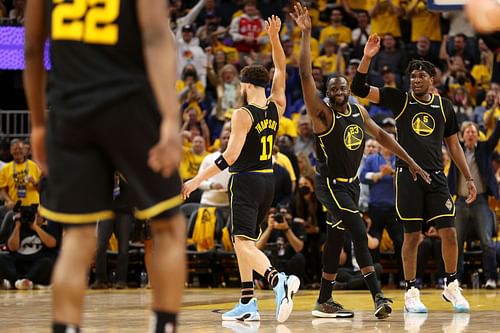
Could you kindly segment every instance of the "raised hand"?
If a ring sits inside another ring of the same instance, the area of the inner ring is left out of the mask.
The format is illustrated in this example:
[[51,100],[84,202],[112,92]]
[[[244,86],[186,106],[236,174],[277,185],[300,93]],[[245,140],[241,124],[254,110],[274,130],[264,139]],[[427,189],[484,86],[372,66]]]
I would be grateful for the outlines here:
[[272,36],[279,36],[279,34],[281,27],[281,21],[279,17],[274,15],[270,16],[265,22],[265,30],[267,34],[271,37]]
[[310,31],[312,27],[311,19],[307,8],[302,6],[299,2],[294,5],[294,11],[290,12],[290,15],[294,20],[299,28],[303,31]]
[[370,35],[366,44],[364,48],[364,55],[370,58],[374,57],[379,51],[380,49],[380,38],[377,34],[373,34],[371,35]]

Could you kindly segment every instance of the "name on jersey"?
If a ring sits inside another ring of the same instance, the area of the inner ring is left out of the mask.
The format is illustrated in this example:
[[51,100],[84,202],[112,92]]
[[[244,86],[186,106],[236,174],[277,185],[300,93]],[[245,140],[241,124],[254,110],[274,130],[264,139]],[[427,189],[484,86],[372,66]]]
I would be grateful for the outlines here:
[[259,134],[264,130],[268,128],[272,130],[276,131],[277,126],[277,122],[271,119],[265,119],[261,121],[255,126],[255,128]]

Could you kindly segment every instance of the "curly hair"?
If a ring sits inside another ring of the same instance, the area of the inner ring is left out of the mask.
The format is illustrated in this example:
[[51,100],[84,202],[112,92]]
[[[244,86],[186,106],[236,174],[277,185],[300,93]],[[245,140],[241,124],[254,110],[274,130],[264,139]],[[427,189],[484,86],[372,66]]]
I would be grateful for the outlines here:
[[436,75],[436,70],[434,65],[430,62],[423,60],[412,60],[408,65],[406,72],[409,76],[415,70],[421,70],[427,72],[431,77],[435,77]]
[[261,87],[265,87],[269,81],[269,72],[264,66],[260,65],[250,65],[244,67],[241,71],[241,82],[246,83],[250,83]]

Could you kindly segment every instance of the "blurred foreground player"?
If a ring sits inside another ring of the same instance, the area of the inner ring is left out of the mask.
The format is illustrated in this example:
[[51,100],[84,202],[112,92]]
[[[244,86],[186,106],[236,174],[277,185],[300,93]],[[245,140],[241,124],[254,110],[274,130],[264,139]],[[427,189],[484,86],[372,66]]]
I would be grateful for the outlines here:
[[[113,218],[112,204],[113,174],[116,169],[126,177],[135,193],[136,218],[142,219],[153,218],[152,228],[155,242],[154,265],[153,332],[175,332],[176,318],[180,305],[185,276],[184,240],[185,222],[179,213],[181,181],[176,170],[181,154],[179,110],[175,90],[176,47],[169,25],[169,12],[165,0],[40,1],[28,2],[26,17],[26,58],[25,87],[32,116],[32,141],[35,160],[49,175],[47,197],[39,211],[47,218],[65,224],[67,228],[59,258],[52,278],[53,300],[53,332],[78,332],[82,317],[83,297],[87,284],[88,271],[96,246],[95,222]],[[51,41],[51,63],[49,98],[51,110],[47,118],[45,113],[46,103],[45,96],[46,76],[43,66],[43,50],[47,35]]]

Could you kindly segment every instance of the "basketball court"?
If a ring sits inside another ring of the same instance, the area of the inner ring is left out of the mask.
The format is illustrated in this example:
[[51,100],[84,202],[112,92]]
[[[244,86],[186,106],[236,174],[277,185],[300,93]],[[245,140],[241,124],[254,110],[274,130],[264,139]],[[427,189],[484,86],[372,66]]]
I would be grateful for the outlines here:
[[[440,299],[440,291],[433,289],[422,290],[422,299],[429,309],[429,314],[404,314],[402,310],[403,306],[403,290],[386,290],[386,296],[394,300],[394,312],[390,319],[379,321],[373,315],[373,304],[367,291],[334,291],[337,300],[347,308],[355,310],[355,317],[350,319],[327,319],[313,318],[310,313],[318,291],[301,290],[295,298],[295,308],[289,320],[283,325],[278,325],[274,318],[275,308],[272,291],[257,291],[262,322],[222,322],[220,313],[230,309],[239,296],[239,289],[187,289],[185,293],[178,332],[195,333],[228,332],[249,333],[253,332],[278,333],[321,332],[325,331],[338,332],[426,332],[458,333],[463,332],[500,332],[500,295],[499,291],[473,290],[465,290],[464,294],[471,304],[471,314],[456,314],[451,311],[451,306]],[[142,289],[131,289],[120,291],[87,291],[82,332],[147,332],[150,312],[146,309],[150,303],[151,291]],[[50,332],[51,318],[51,290],[39,290],[35,291],[0,291],[0,333],[37,332],[41,333]]]

